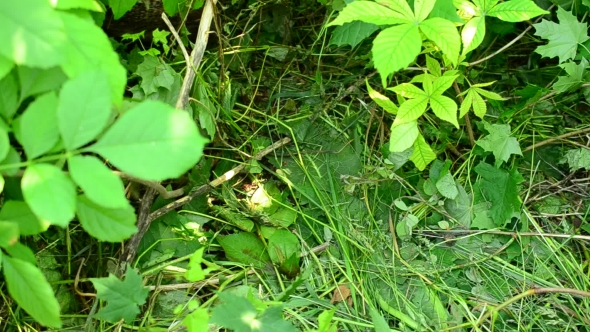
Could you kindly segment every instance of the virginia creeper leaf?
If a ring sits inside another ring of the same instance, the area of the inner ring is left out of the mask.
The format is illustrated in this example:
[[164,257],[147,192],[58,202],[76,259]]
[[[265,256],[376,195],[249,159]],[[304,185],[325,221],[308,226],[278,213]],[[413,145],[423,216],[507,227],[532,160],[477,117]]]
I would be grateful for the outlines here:
[[27,167],[24,172],[21,184],[24,199],[38,218],[43,222],[47,222],[53,225],[64,227],[73,219],[76,206],[76,194],[75,187],[71,180],[57,166],[49,164],[34,164]]
[[368,37],[374,32],[378,30],[378,26],[374,24],[360,21],[352,21],[354,22],[345,23],[344,25],[336,27],[332,33],[332,36],[330,40],[330,44],[333,44],[338,46],[349,45],[354,48],[357,45],[363,40]]
[[509,0],[496,5],[487,12],[488,16],[496,17],[503,21],[510,22],[522,22],[543,14],[547,14],[550,13],[540,8],[531,0]]
[[120,19],[123,15],[133,8],[133,6],[139,1],[137,0],[109,0],[108,3],[110,8],[112,9],[114,18],[116,20]]
[[414,7],[415,17],[418,22],[422,22],[423,21],[428,17],[432,10],[437,0],[415,0],[414,3]]
[[388,8],[376,2],[370,1],[355,1],[348,4],[339,14],[335,20],[328,24],[328,26],[341,25],[354,21],[360,21],[377,25],[390,25],[404,23],[408,23],[412,21],[412,17],[406,17],[402,14]]
[[61,68],[57,67],[46,69],[32,68],[25,66],[19,66],[17,69],[21,90],[20,99],[21,103],[26,97],[58,89],[67,79]]
[[445,19],[439,18],[432,18],[420,23],[420,29],[428,39],[434,42],[442,51],[454,65],[457,65],[459,59],[461,44],[461,39],[454,23]]
[[401,152],[406,150],[411,147],[414,143],[419,134],[418,126],[417,125],[417,121],[411,121],[396,126],[392,126],[391,130],[390,139],[390,146],[389,148],[390,152]]
[[409,24],[404,24],[388,28],[380,32],[374,40],[372,50],[375,67],[379,72],[382,78],[384,84],[387,76],[397,71],[406,67],[414,61],[420,52],[421,44],[421,39],[418,28],[414,23]]
[[14,62],[6,57],[1,55],[0,56],[0,80],[2,79],[11,71],[14,66]]
[[426,110],[428,103],[428,97],[423,97],[419,98],[413,99],[408,100],[401,105],[399,109],[398,114],[394,121],[395,126],[418,119]]
[[367,82],[367,88],[369,95],[370,98],[378,105],[383,108],[387,112],[395,115],[398,111],[398,108],[389,98],[374,90]]
[[98,153],[122,171],[142,179],[156,181],[178,177],[195,165],[201,158],[206,141],[200,134],[194,122],[186,111],[178,110],[161,102],[153,101],[145,101],[123,114],[94,145],[90,146],[88,150]]
[[410,159],[419,170],[423,171],[429,163],[436,159],[436,155],[429,145],[425,141],[424,137],[421,135],[419,135],[414,144],[414,147],[412,155]]
[[482,43],[485,36],[486,27],[485,24],[485,18],[480,16],[476,16],[469,20],[464,26],[461,33],[461,37],[463,45],[463,49],[462,54],[466,54],[471,51],[475,49]]
[[451,123],[457,128],[459,127],[457,120],[457,105],[454,100],[448,97],[440,95],[430,97],[430,105],[435,115],[441,119]]

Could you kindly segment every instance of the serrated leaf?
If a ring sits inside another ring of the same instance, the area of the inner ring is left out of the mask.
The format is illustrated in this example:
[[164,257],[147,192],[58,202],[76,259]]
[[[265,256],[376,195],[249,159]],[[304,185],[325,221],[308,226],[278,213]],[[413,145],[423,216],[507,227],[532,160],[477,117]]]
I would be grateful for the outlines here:
[[47,222],[53,225],[64,227],[73,219],[76,206],[76,194],[75,187],[71,180],[64,174],[60,168],[50,164],[34,164],[27,167],[23,175],[21,186],[24,199],[36,216],[43,222]]
[[420,23],[420,29],[428,39],[434,42],[454,65],[457,65],[459,59],[461,44],[461,39],[456,27],[455,24],[450,21],[440,18],[431,18]]
[[204,251],[206,247],[202,247],[198,249],[191,255],[187,270],[184,275],[186,279],[192,282],[197,282],[205,279],[215,268],[210,267],[205,269],[202,268],[203,256]]
[[549,44],[537,47],[535,51],[545,57],[559,57],[559,62],[562,63],[569,59],[574,59],[579,44],[583,43],[589,39],[588,32],[588,28],[586,23],[580,23],[574,15],[570,12],[566,11],[560,7],[557,8],[557,16],[560,23],[559,24],[545,20],[533,25],[536,30],[534,34],[542,38],[549,40]]
[[444,197],[453,200],[458,196],[459,192],[454,180],[452,174],[447,170],[444,175],[441,176],[436,182],[436,187],[439,193]]
[[394,126],[398,126],[398,125],[418,119],[426,110],[428,103],[428,97],[420,97],[422,98],[410,99],[408,100],[401,105],[399,109],[398,114],[394,121]]
[[80,147],[90,142],[99,135],[108,123],[111,113],[111,95],[107,77],[105,73],[101,71],[87,71],[66,82],[60,92],[59,105],[57,111],[57,117],[60,131],[65,147],[70,151]]
[[440,63],[435,59],[431,58],[430,56],[426,55],[426,62],[429,73],[436,77],[440,77],[442,74]]
[[578,170],[583,168],[590,171],[590,150],[583,148],[574,149],[567,151],[563,158],[560,161],[560,163],[567,163],[569,166],[571,172],[574,172]]
[[412,18],[409,18],[376,2],[368,1],[355,1],[348,4],[339,14],[335,20],[328,24],[328,26],[341,25],[354,21],[360,21],[377,25],[390,25],[404,23],[408,23],[412,21]]
[[50,223],[44,223],[36,217],[27,204],[22,201],[9,200],[4,202],[0,211],[0,220],[12,222],[17,224],[21,235],[36,235],[48,229]]
[[474,111],[474,114],[480,118],[480,119],[484,119],[483,118],[487,112],[487,105],[485,101],[483,99],[478,93],[474,93],[473,98],[472,106]]
[[496,93],[489,91],[476,87],[472,86],[477,93],[489,99],[496,100],[504,100],[506,99]]
[[419,135],[414,144],[414,147],[412,155],[410,159],[419,170],[423,171],[429,163],[436,159],[436,155],[429,145],[425,141],[424,137],[421,135]]
[[457,13],[457,9],[454,5],[452,0],[437,0],[429,16],[430,17],[439,17],[443,18],[455,23],[463,23],[463,22]]
[[102,308],[94,317],[102,319],[112,323],[116,323],[123,318],[127,323],[131,323],[137,316],[140,312],[138,306],[143,305],[149,293],[149,289],[142,286],[142,277],[138,274],[136,270],[128,268],[122,282],[111,273],[108,278],[91,278],[90,280],[97,291],[97,298],[107,301],[107,305]]
[[474,17],[465,24],[461,32],[461,36],[463,47],[462,54],[466,54],[475,49],[482,43],[485,36],[486,26],[485,22],[485,18],[480,16]]
[[112,101],[117,105],[121,104],[126,83],[127,83],[126,70],[122,65],[117,54],[104,31],[92,22],[80,18],[75,15],[64,12],[59,12],[64,25],[68,38],[64,45],[63,53],[66,57],[62,68],[65,74],[70,78],[74,78],[87,71],[96,70],[106,73],[110,87]]
[[0,80],[4,78],[12,69],[14,66],[14,62],[11,60],[1,55],[0,56]]
[[413,12],[408,3],[406,0],[379,0],[379,3],[393,10],[398,13],[399,13],[405,18],[412,22],[416,21],[415,20],[415,17]]
[[68,159],[68,167],[70,175],[76,184],[83,190],[88,199],[101,206],[114,209],[126,207],[130,205],[125,196],[125,191],[123,183],[120,178],[116,175],[106,166],[100,160],[93,156],[74,156]]
[[18,66],[17,71],[21,89],[20,100],[21,102],[29,96],[38,94],[58,89],[67,79],[67,77],[59,67],[55,67],[47,69],[32,68],[24,66]]
[[397,71],[406,67],[414,61],[420,52],[421,46],[421,39],[418,27],[413,24],[404,24],[388,28],[380,32],[374,40],[372,49],[373,61],[382,78],[383,84],[389,75]]
[[209,322],[210,316],[208,310],[204,308],[200,308],[195,310],[190,313],[183,319],[182,324],[187,327],[188,332],[209,332]]
[[416,19],[419,23],[423,21],[428,17],[432,10],[437,0],[415,0],[414,3],[414,10]]
[[[21,117],[20,124],[20,133],[19,137],[28,159],[30,160],[39,157],[53,148],[59,139],[59,133],[57,119],[58,98],[54,92],[50,92],[35,99],[27,108]],[[0,160],[6,156],[0,156]]]
[[137,0],[109,0],[108,2],[109,6],[112,10],[113,14],[115,20],[117,20],[124,16],[128,11],[132,9],[134,5],[139,1]]
[[221,237],[218,237],[218,241],[224,250],[227,257],[233,261],[248,265],[253,265],[254,267],[261,268],[270,262],[270,258],[262,241],[252,233],[247,233],[243,232],[241,233],[233,234]]
[[0,54],[19,65],[26,65],[31,67],[48,68],[64,63],[63,48],[66,36],[64,32],[63,24],[57,13],[51,6],[49,2],[44,0],[23,0],[18,2],[8,1],[0,1],[0,40],[4,41],[0,50]]
[[1,255],[3,266],[3,271],[9,293],[18,304],[21,307],[39,323],[45,326],[59,329],[61,327],[60,310],[60,306],[54,295],[52,288],[45,278],[42,272],[32,264],[16,258],[11,258],[5,255]]
[[522,155],[518,142],[515,137],[511,137],[510,125],[490,124],[484,121],[484,127],[490,134],[475,142],[476,144],[482,147],[486,151],[492,152],[496,160],[496,166],[502,165],[502,162],[507,162],[512,154]]
[[378,30],[378,26],[374,24],[357,21],[346,23],[344,25],[336,27],[332,33],[332,36],[329,43],[338,46],[349,45],[353,48],[359,44],[363,40]]
[[391,88],[387,89],[395,92],[401,96],[405,98],[417,98],[428,97],[427,93],[414,85],[410,83],[403,83]]
[[76,213],[81,224],[87,233],[101,241],[114,242],[120,242],[128,238],[132,235],[137,232],[137,228],[135,227],[136,217],[133,207],[129,203],[126,207],[113,209],[104,207],[97,204],[84,195],[79,195],[77,201],[77,206]]
[[98,153],[122,171],[139,178],[147,180],[158,181],[170,178],[177,178],[196,164],[202,156],[204,146],[207,141],[201,136],[195,124],[186,111],[178,110],[161,102],[153,101],[144,101],[121,116],[96,143],[87,150]]
[[395,115],[398,111],[398,108],[389,98],[374,90],[367,82],[367,88],[369,95],[370,98],[378,105],[383,108],[387,112]]
[[501,169],[498,169],[484,162],[482,162],[473,169],[482,177],[475,184],[481,191],[485,200],[491,203],[489,215],[497,226],[503,226],[508,219],[520,212],[521,202],[518,193],[518,184],[522,182],[523,178],[515,168],[509,172]]
[[584,76],[586,73],[586,69],[588,65],[588,61],[584,57],[578,65],[574,62],[568,62],[560,65],[566,72],[568,76],[559,76],[557,81],[551,86],[557,93],[561,93],[574,90],[579,88],[585,81]]
[[390,152],[402,152],[406,150],[411,147],[414,143],[419,134],[418,126],[417,125],[417,121],[411,121],[396,126],[392,126],[391,130],[390,139],[390,146],[389,148]]
[[454,81],[457,79],[458,75],[447,75],[436,78],[433,83],[432,94],[436,94],[441,95],[448,89],[452,86]]
[[140,85],[146,96],[156,92],[160,86],[169,90],[174,82],[174,73],[171,67],[164,65],[156,56],[146,56],[141,64],[138,65],[136,73],[138,75],[142,78]]
[[506,1],[494,6],[491,10],[487,11],[487,15],[499,18],[500,20],[508,22],[522,22],[543,14],[549,14],[549,12],[539,8],[532,0],[509,0],[511,1]]
[[463,187],[457,182],[455,182],[456,187],[458,190],[458,194],[453,200],[449,199],[445,200],[444,206],[446,211],[462,225],[467,228],[471,227],[472,214],[472,195],[467,193]]
[[434,113],[441,119],[451,123],[457,128],[459,128],[457,117],[457,105],[454,100],[450,98],[445,96],[438,95],[430,97],[430,105]]

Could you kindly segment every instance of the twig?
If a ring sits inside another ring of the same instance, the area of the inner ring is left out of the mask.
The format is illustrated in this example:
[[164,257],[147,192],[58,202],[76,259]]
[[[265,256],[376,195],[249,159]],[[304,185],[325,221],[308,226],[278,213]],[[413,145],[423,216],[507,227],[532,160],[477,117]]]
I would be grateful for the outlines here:
[[192,61],[191,65],[187,69],[181,90],[175,106],[178,109],[184,110],[188,102],[190,91],[193,85],[195,79],[196,71],[199,67],[208,41],[209,32],[214,11],[213,7],[218,0],[206,0],[202,14],[195,46],[191,55]]
[[178,197],[184,195],[184,188],[177,189],[175,190],[169,191],[163,186],[159,183],[155,181],[151,181],[143,180],[122,172],[114,171],[115,174],[122,178],[130,180],[134,182],[142,184],[148,187],[153,189],[164,199],[169,199]]
[[188,67],[190,67],[191,61],[190,62],[190,57],[178,33],[170,21],[165,12],[162,13],[162,18],[168,27],[174,37],[179,45],[185,59],[186,65]]
[[[196,197],[204,194],[216,187],[229,180],[239,173],[240,173],[250,164],[246,163],[238,166],[225,173],[221,176],[207,184],[201,186],[193,190],[187,195],[153,212],[149,215],[148,220],[150,222],[179,207],[189,202]],[[275,150],[291,142],[291,139],[287,137],[276,142],[259,152],[254,157],[255,160],[260,160],[265,156]]]
[[[473,148],[475,145],[475,140],[471,122],[469,117],[469,113],[466,113],[464,117],[470,143]],[[464,100],[462,96],[460,95],[461,91],[456,81],[453,82],[453,87],[461,104],[462,104]]]
[[137,224],[138,232],[132,236],[128,243],[123,255],[123,261],[120,265],[119,272],[121,276],[126,269],[126,265],[131,263],[135,259],[139,245],[143,236],[147,231],[150,225],[151,221],[149,218],[149,213],[152,204],[156,196],[156,192],[153,188],[148,188],[141,201],[138,214]]
[[573,136],[574,136],[590,132],[590,127],[578,130],[568,133],[564,134],[554,137],[548,139],[534,144],[526,148],[522,151],[524,153],[529,151],[551,143],[560,140]]

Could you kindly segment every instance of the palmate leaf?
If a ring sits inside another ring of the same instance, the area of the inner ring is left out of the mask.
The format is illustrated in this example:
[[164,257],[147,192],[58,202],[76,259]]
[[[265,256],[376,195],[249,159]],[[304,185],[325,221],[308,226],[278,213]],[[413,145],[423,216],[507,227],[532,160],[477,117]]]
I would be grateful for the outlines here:
[[485,36],[486,27],[485,22],[485,18],[480,16],[475,16],[466,23],[463,28],[461,33],[461,37],[463,45],[463,49],[462,54],[466,54],[475,49],[482,43]]
[[[518,184],[524,181],[518,170],[514,169],[509,172],[502,169],[496,168],[484,162],[482,162],[473,169],[482,177],[475,183],[475,188],[481,190],[484,200],[491,203],[491,207],[488,214],[497,226],[503,226],[507,220],[520,211],[521,203],[518,193]],[[475,202],[476,204],[482,202]]]
[[391,130],[390,139],[390,146],[389,148],[390,152],[402,152],[406,150],[411,147],[414,143],[419,134],[418,126],[417,125],[417,121],[411,121],[396,126],[392,126]]
[[488,16],[496,17],[503,21],[510,22],[520,22],[525,21],[540,15],[548,14],[549,12],[539,8],[532,0],[511,0],[496,5],[487,12]]
[[410,159],[419,170],[423,171],[429,163],[436,159],[436,155],[429,145],[425,141],[424,137],[422,135],[418,135],[418,137],[415,142],[413,151],[412,155]]
[[588,61],[583,57],[579,65],[574,62],[570,62],[559,65],[565,70],[568,76],[559,76],[558,80],[554,83],[552,87],[554,91],[558,93],[562,93],[568,91],[572,91],[579,88],[585,81],[584,76],[587,76],[586,71],[587,66],[588,68]]
[[37,267],[30,263],[17,258],[11,258],[4,255],[0,254],[0,258],[2,259],[3,271],[9,293],[14,300],[30,315],[38,322],[45,326],[61,329],[60,306],[54,295],[53,290],[43,274]]
[[95,316],[96,317],[110,322],[115,323],[122,319],[129,323],[133,321],[140,311],[138,306],[144,304],[149,293],[149,289],[142,286],[142,277],[133,269],[128,269],[123,282],[110,273],[109,278],[92,278],[90,279],[97,291],[97,298],[107,301],[107,305],[102,308]]
[[121,116],[95,144],[86,149],[98,153],[119,169],[136,177],[147,180],[160,181],[165,179],[178,177],[188,170],[198,162],[202,155],[204,146],[207,140],[201,136],[195,124],[186,111],[178,110],[161,102],[153,101],[144,101]]
[[339,14],[335,20],[328,24],[328,26],[341,25],[354,21],[360,21],[377,25],[389,25],[412,22],[412,17],[407,17],[400,13],[386,7],[376,2],[370,1],[354,1],[346,6]]
[[380,32],[374,40],[372,49],[373,59],[376,68],[380,74],[384,86],[387,76],[401,69],[406,67],[414,61],[420,52],[421,46],[421,39],[418,28],[414,23],[404,24],[388,28]]
[[434,42],[451,61],[455,65],[457,65],[459,59],[461,44],[461,38],[454,23],[445,19],[439,18],[432,18],[420,23],[420,29],[428,39]]
[[492,152],[496,160],[496,166],[500,166],[502,162],[507,162],[511,154],[522,155],[520,147],[516,138],[512,137],[511,138],[510,125],[490,124],[484,121],[483,123],[485,128],[490,134],[475,142],[476,144],[482,147],[486,151]]
[[589,39],[588,32],[588,28],[586,23],[580,23],[574,15],[570,12],[566,11],[560,7],[557,8],[557,17],[560,23],[558,24],[550,21],[544,20],[534,26],[536,30],[535,35],[545,39],[549,40],[549,44],[537,47],[535,51],[545,57],[559,57],[559,62],[562,63],[569,59],[574,59],[579,44],[583,43]]
[[18,65],[26,65],[31,67],[48,68],[64,63],[63,48],[66,36],[63,23],[55,10],[51,6],[47,0],[23,0],[18,2],[12,1],[0,1],[0,40],[4,41],[0,50],[0,54]]

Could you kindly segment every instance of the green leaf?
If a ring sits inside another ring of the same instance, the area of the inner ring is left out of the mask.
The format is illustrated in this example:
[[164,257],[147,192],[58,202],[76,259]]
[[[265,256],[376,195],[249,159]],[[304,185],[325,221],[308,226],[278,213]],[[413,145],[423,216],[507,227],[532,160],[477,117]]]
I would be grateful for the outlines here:
[[215,106],[211,101],[208,94],[205,86],[202,84],[196,88],[196,98],[200,101],[196,106],[196,111],[198,115],[200,128],[204,128],[210,138],[214,138],[216,131],[216,127],[214,114]]
[[463,23],[463,22],[457,13],[457,9],[454,5],[452,0],[437,0],[429,16],[430,17],[439,17],[450,21],[456,23]]
[[454,81],[458,78],[458,75],[452,75],[448,76],[447,75],[436,78],[433,82],[432,93],[432,94],[436,94],[441,95],[448,89],[452,86]]
[[[14,167],[6,168],[5,168],[3,172],[5,175],[14,176],[20,171],[20,169],[18,165],[21,161],[20,156],[20,154],[11,146],[7,155],[5,159],[0,162],[1,167],[2,166],[6,166],[10,165]],[[1,119],[0,122],[2,122]]]
[[441,119],[451,123],[457,128],[459,127],[457,120],[457,105],[454,100],[448,97],[440,95],[430,97],[430,105],[434,113]]
[[134,6],[138,1],[139,0],[109,0],[108,2],[109,6],[112,10],[115,21],[116,20],[120,19],[123,15],[133,8]]
[[545,57],[559,57],[559,63],[562,63],[569,59],[574,59],[579,44],[583,43],[589,39],[588,32],[588,28],[586,23],[580,23],[574,15],[570,12],[566,11],[560,7],[557,8],[557,16],[560,23],[558,24],[550,21],[544,20],[534,26],[536,30],[535,35],[540,37],[549,41],[547,45],[537,47],[535,51]]
[[88,198],[95,203],[106,208],[124,208],[130,205],[125,196],[125,191],[123,183],[120,178],[116,175],[96,157],[90,156],[74,156],[68,160],[68,167],[70,175],[76,184],[78,184]]
[[[57,119],[57,114],[58,98],[54,92],[50,92],[35,99],[27,108],[21,117],[20,124],[20,133],[19,138],[26,153],[28,159],[31,160],[40,156],[51,150],[59,140],[59,133]],[[0,156],[2,160],[4,157]]]
[[482,147],[485,151],[492,152],[496,160],[496,166],[500,166],[503,162],[507,162],[511,155],[513,154],[522,156],[521,150],[518,142],[515,137],[511,137],[510,125],[490,124],[484,121],[483,123],[485,128],[490,134],[475,142],[476,144]]
[[163,6],[165,11],[167,15],[172,17],[172,16],[176,15],[181,8],[181,6],[184,6],[184,0],[162,0]]
[[564,157],[560,161],[560,163],[567,163],[569,166],[571,172],[574,172],[578,170],[583,168],[590,171],[590,150],[583,148],[574,149],[567,151]]
[[428,39],[434,42],[454,65],[458,65],[461,45],[461,38],[454,23],[445,19],[439,18],[431,18],[420,23],[420,29]]
[[59,104],[57,114],[60,132],[64,142],[65,147],[69,150],[73,150],[87,144],[98,136],[106,126],[109,120],[111,112],[111,95],[107,77],[103,71],[87,71],[66,82],[60,92]]
[[186,111],[178,110],[168,105],[154,101],[144,101],[121,116],[96,143],[88,148],[89,151],[98,153],[122,171],[139,178],[147,180],[159,181],[171,178],[177,178],[196,164],[202,156],[204,146],[207,141],[201,136],[195,124]]
[[36,267],[28,262],[2,255],[3,271],[9,293],[14,300],[30,315],[38,322],[44,326],[61,329],[60,306],[54,295],[52,288],[45,278],[42,272]]
[[104,207],[97,204],[84,195],[79,195],[77,199],[77,204],[76,213],[81,224],[87,233],[101,241],[116,242],[120,242],[128,238],[138,231],[135,226],[136,218],[134,210],[130,204],[125,207],[113,209]]
[[375,309],[371,307],[369,311],[373,325],[374,326],[375,332],[389,332],[391,331],[387,322],[383,316]]
[[229,259],[236,262],[248,265],[253,265],[254,267],[261,268],[270,262],[270,258],[262,241],[252,233],[242,232],[221,237],[218,237],[218,241],[224,250],[227,257]]
[[463,47],[462,54],[466,54],[475,49],[482,43],[485,36],[486,26],[485,22],[485,18],[480,16],[474,17],[465,24],[461,32],[461,36]]
[[389,98],[374,90],[367,82],[367,88],[369,95],[370,98],[378,105],[388,112],[395,115],[398,111],[398,108]]
[[520,22],[525,21],[540,15],[549,14],[549,12],[539,8],[532,0],[512,0],[503,2],[493,7],[491,10],[487,11],[487,15],[499,18],[500,20],[508,22]]
[[329,43],[338,46],[349,45],[353,48],[359,44],[363,40],[378,30],[378,26],[374,24],[357,21],[346,23],[344,25],[336,27],[332,33],[332,36]]
[[37,266],[37,260],[34,252],[28,247],[19,242],[15,242],[12,246],[5,247],[3,248],[12,258],[21,260],[28,263],[34,265],[32,266]]
[[474,85],[474,89],[482,96],[483,96],[489,99],[496,100],[504,100],[506,99],[496,93],[485,90],[478,87],[475,87],[477,85]]
[[497,226],[503,226],[507,220],[514,215],[518,215],[520,211],[521,203],[518,193],[518,184],[522,182],[523,178],[515,168],[509,172],[501,169],[498,169],[484,162],[482,162],[473,169],[482,177],[476,183],[476,187],[480,189],[485,200],[491,203],[489,215]]
[[428,17],[432,10],[437,0],[415,0],[414,3],[414,10],[416,19],[419,23],[423,21]]
[[28,97],[38,94],[47,92],[58,89],[67,79],[67,78],[63,72],[59,67],[55,67],[47,69],[32,68],[24,66],[19,66],[17,69],[20,85],[21,92],[20,99],[21,102]]
[[446,211],[462,225],[467,228],[469,228],[471,224],[472,216],[472,195],[467,193],[462,185],[455,181],[455,186],[458,191],[458,195],[453,199],[449,199],[445,200],[444,206]]
[[430,57],[431,56],[426,55],[426,62],[429,73],[436,77],[441,77],[442,73],[440,64],[437,60]]
[[483,118],[487,112],[487,104],[479,94],[477,89],[475,89],[473,95],[472,105],[474,113],[477,116],[481,119],[483,119]]
[[268,217],[268,222],[273,225],[279,227],[287,227],[296,222],[297,216],[297,211],[287,208],[281,208],[279,209]]
[[372,49],[374,66],[379,72],[382,78],[383,84],[389,75],[401,69],[405,68],[413,62],[420,52],[421,46],[421,39],[418,28],[414,23],[409,24],[404,24],[388,28],[380,32],[374,40]]
[[188,332],[209,332],[209,314],[208,310],[204,308],[200,308],[193,311],[189,314],[183,319],[182,324],[187,327]]
[[64,47],[63,53],[66,58],[62,68],[65,74],[70,78],[74,78],[85,72],[93,70],[98,70],[107,74],[112,100],[117,105],[121,104],[126,83],[127,83],[126,70],[122,65],[117,54],[104,31],[93,23],[63,11],[60,15],[65,27],[68,39]]
[[24,172],[21,184],[23,196],[26,202],[30,207],[33,212],[42,222],[65,227],[73,219],[76,206],[76,192],[75,187],[71,180],[64,174],[60,168],[50,164],[34,164],[27,167]]
[[415,16],[410,7],[409,4],[406,0],[379,0],[378,3],[387,7],[402,15],[403,17],[411,22],[412,22],[416,21]]
[[219,297],[222,303],[213,308],[211,318],[211,323],[240,332],[252,332],[256,331],[263,332],[274,332],[278,331],[285,332],[295,332],[297,331],[292,324],[284,320],[282,316],[282,308],[279,306],[273,306],[268,308],[259,314],[254,306],[245,298],[228,293],[219,293]]
[[420,98],[412,99],[408,100],[401,105],[399,109],[398,114],[394,121],[393,125],[397,126],[401,124],[413,121],[417,119],[425,112],[428,105],[428,97],[422,97]]
[[18,242],[19,236],[19,225],[13,222],[4,221],[0,221],[0,247],[5,248],[13,245]]
[[21,235],[35,235],[45,231],[49,227],[49,223],[43,222],[37,218],[26,203],[22,201],[9,200],[4,202],[0,211],[0,220],[12,222],[18,225]]
[[18,65],[26,65],[31,67],[48,68],[65,63],[63,48],[65,41],[65,33],[63,24],[57,13],[46,0],[23,0],[18,2],[8,1],[0,1],[0,40],[4,41],[0,50],[0,54]]
[[56,5],[57,9],[65,10],[72,9],[86,9],[86,10],[99,12],[103,11],[102,7],[98,4],[97,0],[59,0]]
[[8,132],[2,127],[0,127],[0,160],[4,160],[8,155],[11,149],[10,141]]
[[0,80],[4,78],[12,69],[14,67],[14,63],[12,61],[5,57],[1,55],[0,56]]
[[419,220],[415,215],[411,214],[407,214],[407,215],[403,217],[401,221],[399,221],[396,225],[396,235],[400,238],[404,240],[406,240],[410,238],[412,234],[413,228],[415,226],[419,223]]
[[188,265],[188,268],[184,275],[186,279],[192,282],[196,282],[204,280],[215,268],[211,268],[203,269],[201,265],[203,261],[203,255],[205,247],[200,247],[202,248],[197,249],[190,258],[190,261]]
[[135,269],[127,269],[125,277],[123,282],[110,273],[108,278],[92,278],[90,279],[97,291],[97,298],[102,300],[107,301],[107,305],[102,308],[95,316],[96,318],[103,319],[114,324],[123,318],[127,323],[131,323],[137,316],[140,313],[139,306],[144,304],[149,293],[149,289],[142,286],[142,278]]
[[421,135],[419,135],[414,144],[414,147],[412,155],[410,159],[419,170],[423,171],[429,163],[436,159],[436,155],[429,145],[425,141],[424,137]]
[[436,187],[439,193],[446,198],[453,200],[458,196],[459,192],[456,184],[451,173],[447,169],[442,176],[436,181]]
[[296,254],[298,258],[301,251],[301,245],[297,237],[286,229],[277,229],[273,234],[268,241],[268,250],[269,256],[271,260],[274,264],[279,265],[286,261],[290,257],[294,254]]
[[140,85],[146,96],[156,92],[160,86],[169,90],[174,82],[174,73],[171,67],[164,65],[157,57],[151,56],[146,56],[141,64],[138,65],[136,73],[138,75],[142,78]]
[[387,89],[395,92],[399,95],[405,98],[417,98],[428,97],[428,96],[425,91],[422,90],[414,85],[410,83],[403,83],[391,88]]
[[360,21],[377,25],[390,25],[402,23],[408,23],[413,21],[413,17],[407,17],[400,13],[390,9],[376,2],[368,1],[355,1],[348,4],[339,14],[335,20],[328,24],[328,26],[341,25],[354,21]]
[[338,322],[336,322],[332,323],[332,319],[335,313],[336,309],[337,308],[334,308],[330,310],[324,310],[318,317],[318,328],[317,332],[337,332],[338,330]]
[[16,112],[19,104],[18,101],[18,85],[12,74],[7,76],[0,80],[0,114],[8,121],[10,121]]
[[418,126],[417,125],[417,121],[410,121],[410,122],[399,124],[401,125],[392,126],[390,136],[390,143],[389,148],[390,152],[401,152],[406,150],[412,146],[417,138],[419,134]]
[[584,76],[588,65],[588,61],[583,57],[581,61],[578,65],[574,62],[569,62],[559,65],[564,69],[568,75],[566,76],[559,76],[557,81],[552,85],[553,90],[560,93],[577,90],[585,81]]

